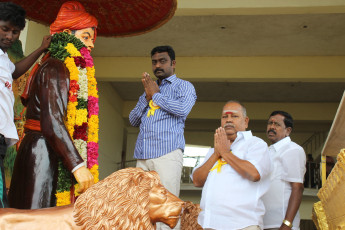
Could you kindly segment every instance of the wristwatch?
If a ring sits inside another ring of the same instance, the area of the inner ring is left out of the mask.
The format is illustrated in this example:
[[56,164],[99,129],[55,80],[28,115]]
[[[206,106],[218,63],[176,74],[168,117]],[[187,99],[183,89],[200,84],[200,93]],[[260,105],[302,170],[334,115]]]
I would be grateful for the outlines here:
[[293,226],[291,222],[285,219],[283,220],[283,224],[284,224],[289,227],[292,228]]

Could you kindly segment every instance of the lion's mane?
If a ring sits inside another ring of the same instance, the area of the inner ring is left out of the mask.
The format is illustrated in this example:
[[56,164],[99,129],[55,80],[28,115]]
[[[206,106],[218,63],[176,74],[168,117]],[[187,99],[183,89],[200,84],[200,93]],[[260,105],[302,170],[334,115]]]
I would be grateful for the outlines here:
[[203,230],[203,228],[199,225],[197,221],[199,213],[200,213],[201,209],[199,204],[193,204],[192,202],[188,201],[186,203],[185,201],[185,206],[181,219],[181,230]]
[[126,230],[130,229],[143,230],[154,230],[154,227],[150,221],[148,204],[149,206],[149,193],[153,186],[160,184],[159,175],[155,172],[146,172],[139,168],[127,168],[115,172],[106,178],[91,187],[77,199],[74,208],[74,216],[76,224],[84,229],[109,229]]

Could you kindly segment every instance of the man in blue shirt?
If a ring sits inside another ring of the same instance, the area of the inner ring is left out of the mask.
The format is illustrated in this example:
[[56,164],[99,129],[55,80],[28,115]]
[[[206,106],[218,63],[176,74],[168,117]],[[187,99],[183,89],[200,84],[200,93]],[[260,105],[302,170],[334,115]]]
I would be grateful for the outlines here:
[[180,79],[174,74],[176,62],[174,50],[169,46],[158,46],[151,51],[152,67],[154,75],[158,78],[156,82],[151,79],[148,73],[144,72],[141,80],[144,87],[145,91],[140,97],[136,106],[129,115],[129,119],[132,126],[140,127],[140,130],[135,147],[134,156],[137,160],[137,167],[141,167],[145,170],[154,170],[159,174],[162,184],[174,195],[179,196],[181,173],[183,164],[183,151],[185,146],[184,131],[185,121],[197,98],[194,87],[190,82]]

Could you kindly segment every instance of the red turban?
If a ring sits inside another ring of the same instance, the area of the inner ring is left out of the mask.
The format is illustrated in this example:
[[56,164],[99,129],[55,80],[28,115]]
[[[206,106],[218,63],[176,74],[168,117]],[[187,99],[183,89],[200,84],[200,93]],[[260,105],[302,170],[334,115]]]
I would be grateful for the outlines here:
[[[86,12],[86,11],[82,4],[76,1],[70,1],[68,2],[63,3],[59,11],[56,19],[50,26],[50,33],[53,34],[61,32],[65,29],[76,30],[84,29],[86,28],[93,27],[97,28],[98,22],[96,18],[90,14]],[[95,32],[95,39],[96,37],[96,30]]]

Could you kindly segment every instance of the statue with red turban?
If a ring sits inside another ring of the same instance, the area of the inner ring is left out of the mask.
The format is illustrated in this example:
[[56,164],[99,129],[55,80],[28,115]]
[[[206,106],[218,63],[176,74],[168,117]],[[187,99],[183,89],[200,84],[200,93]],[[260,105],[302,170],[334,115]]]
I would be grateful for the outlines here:
[[97,19],[85,11],[84,7],[78,2],[70,1],[62,5],[56,19],[50,26],[50,30],[53,37],[48,53],[42,60],[40,64],[35,66],[22,99],[23,103],[27,107],[25,129],[25,135],[20,145],[16,159],[9,194],[9,201],[10,207],[22,209],[34,209],[65,205],[74,201],[76,195],[83,192],[98,180],[98,101],[97,84],[95,79],[93,62],[90,52],[93,47],[96,36]]

